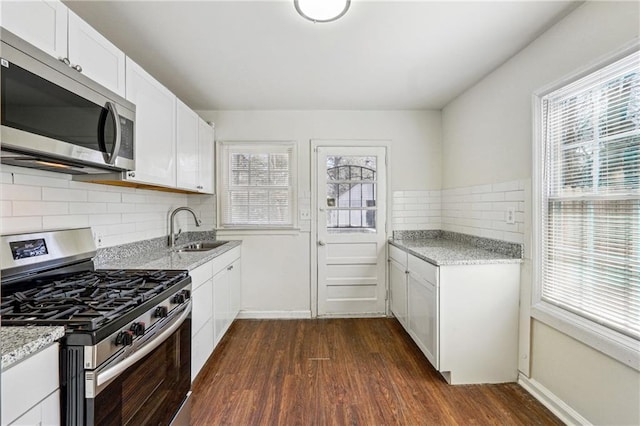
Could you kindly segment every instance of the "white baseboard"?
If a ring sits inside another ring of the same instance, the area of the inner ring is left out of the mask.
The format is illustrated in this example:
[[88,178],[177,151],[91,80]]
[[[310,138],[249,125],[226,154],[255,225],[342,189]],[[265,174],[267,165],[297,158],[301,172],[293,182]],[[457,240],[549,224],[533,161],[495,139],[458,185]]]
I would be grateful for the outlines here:
[[239,319],[311,319],[311,311],[254,311],[244,310],[240,311],[237,317]]
[[568,425],[582,425],[587,426],[593,424],[568,405],[543,385],[535,380],[527,377],[521,373],[519,374],[518,383],[520,385],[535,398],[552,412],[562,421]]

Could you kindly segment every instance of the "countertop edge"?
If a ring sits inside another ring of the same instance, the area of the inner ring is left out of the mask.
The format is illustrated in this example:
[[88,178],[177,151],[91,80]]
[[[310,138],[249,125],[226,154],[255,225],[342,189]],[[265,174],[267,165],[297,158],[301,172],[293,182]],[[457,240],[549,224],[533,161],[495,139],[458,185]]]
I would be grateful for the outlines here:
[[[191,271],[196,268],[208,262],[241,245],[242,240],[215,240],[218,241],[227,241],[227,243],[221,246],[211,250],[202,252],[185,252],[177,253],[168,248],[161,251],[153,251],[149,257],[145,258],[138,255],[115,261],[107,261],[96,264],[96,269],[178,269]],[[181,265],[176,268],[176,264]]]
[[412,255],[428,262],[436,266],[474,265],[495,264],[521,264],[524,260],[520,258],[512,258],[496,253],[496,258],[488,259],[475,259],[453,260],[439,260],[431,258],[410,248],[400,242],[403,240],[395,240],[389,239],[388,243]]
[[5,326],[0,328],[0,335],[2,339],[2,360],[1,367],[3,371],[11,367],[28,358],[32,355],[53,344],[64,336],[65,332],[65,328],[61,326]]

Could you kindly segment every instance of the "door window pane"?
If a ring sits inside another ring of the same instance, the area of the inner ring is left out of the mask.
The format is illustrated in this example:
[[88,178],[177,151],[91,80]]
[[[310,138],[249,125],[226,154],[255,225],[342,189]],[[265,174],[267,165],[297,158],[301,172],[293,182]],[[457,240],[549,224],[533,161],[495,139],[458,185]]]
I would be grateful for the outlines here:
[[376,232],[376,176],[377,158],[373,156],[327,156],[327,199],[326,203],[327,213],[327,229],[332,230],[361,232],[364,230],[370,232]]

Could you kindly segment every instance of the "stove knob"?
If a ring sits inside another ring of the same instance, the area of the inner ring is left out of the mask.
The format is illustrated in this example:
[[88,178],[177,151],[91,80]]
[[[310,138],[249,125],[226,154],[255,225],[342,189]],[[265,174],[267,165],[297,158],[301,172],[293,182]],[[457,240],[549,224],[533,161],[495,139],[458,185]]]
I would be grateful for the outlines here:
[[155,308],[154,316],[157,318],[164,318],[168,316],[168,311],[167,307],[163,306],[159,306]]
[[137,336],[143,336],[146,330],[146,327],[144,322],[136,322],[131,325],[130,329],[136,337]]
[[190,290],[183,290],[182,293],[184,295],[184,299],[186,300],[190,298],[191,296]]
[[180,304],[185,302],[185,296],[181,293],[177,293],[179,294],[174,295],[172,299],[172,303],[176,304]]
[[116,345],[120,345],[125,346],[132,345],[133,341],[133,333],[130,331],[121,331],[116,337],[116,342],[115,340]]

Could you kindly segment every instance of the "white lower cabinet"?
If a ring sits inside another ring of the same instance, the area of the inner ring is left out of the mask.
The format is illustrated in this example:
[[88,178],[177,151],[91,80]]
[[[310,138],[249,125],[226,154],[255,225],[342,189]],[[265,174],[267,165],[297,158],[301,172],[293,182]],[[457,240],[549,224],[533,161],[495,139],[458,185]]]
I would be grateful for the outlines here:
[[[406,261],[403,265],[402,250],[389,246],[391,309],[428,360],[450,384],[499,383],[517,381],[520,263],[495,264],[444,265],[437,266],[405,252]],[[407,274],[402,273],[405,265]]]
[[58,371],[59,365],[59,348],[57,342],[51,346],[10,367],[2,372],[1,413],[1,425],[60,425],[60,404]]
[[217,345],[220,341],[239,312],[240,306],[240,263],[241,249],[239,245],[190,272],[192,280],[192,382],[196,377]]
[[433,366],[438,370],[438,326],[437,322],[438,318],[437,313],[438,301],[436,284],[429,281],[411,272],[408,277],[408,311],[409,333]]
[[394,315],[407,331],[408,330],[407,282],[407,274],[406,267],[390,258],[389,267],[390,303],[390,309]]

